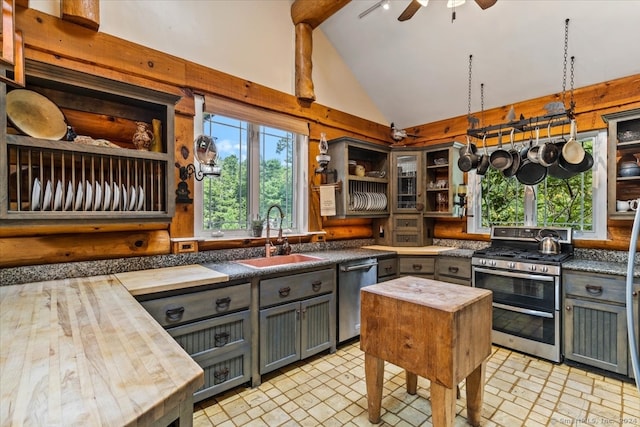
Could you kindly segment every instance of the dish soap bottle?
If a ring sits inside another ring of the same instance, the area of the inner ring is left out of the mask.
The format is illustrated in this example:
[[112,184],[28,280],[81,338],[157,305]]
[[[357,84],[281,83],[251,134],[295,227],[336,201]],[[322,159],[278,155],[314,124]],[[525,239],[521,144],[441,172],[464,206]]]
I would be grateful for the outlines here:
[[284,237],[284,242],[281,248],[281,254],[284,255],[290,255],[291,253],[291,246],[289,242],[287,237]]

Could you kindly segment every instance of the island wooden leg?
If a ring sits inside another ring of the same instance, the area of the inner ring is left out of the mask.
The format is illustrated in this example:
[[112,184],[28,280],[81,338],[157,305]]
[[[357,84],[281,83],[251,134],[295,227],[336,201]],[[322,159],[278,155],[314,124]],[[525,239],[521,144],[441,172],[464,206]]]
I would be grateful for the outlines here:
[[454,425],[455,417],[455,407],[456,403],[455,394],[455,390],[436,383],[432,381],[430,386],[431,390],[431,400],[433,423],[432,423],[434,427],[450,427]]
[[407,370],[405,370],[406,376],[406,383],[407,393],[411,395],[415,395],[417,392],[417,374],[412,373]]
[[466,379],[467,414],[467,419],[468,423],[475,427],[479,426],[481,421],[484,386],[485,364],[483,361]]
[[384,360],[372,355],[365,353],[364,357],[365,367],[365,379],[367,392],[368,410],[368,415],[370,423],[380,423],[380,418],[383,382],[384,370]]

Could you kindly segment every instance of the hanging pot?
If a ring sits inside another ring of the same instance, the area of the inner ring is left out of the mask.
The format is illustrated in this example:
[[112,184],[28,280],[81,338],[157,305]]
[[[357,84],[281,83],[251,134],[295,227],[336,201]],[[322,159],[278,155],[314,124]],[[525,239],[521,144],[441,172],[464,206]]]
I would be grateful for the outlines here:
[[476,154],[477,150],[476,146],[470,142],[470,139],[467,135],[467,145],[460,148],[460,156],[458,160],[458,166],[460,170],[464,172],[468,172],[478,166],[479,156]]
[[560,153],[556,144],[550,141],[551,137],[550,132],[551,123],[549,123],[547,130],[547,136],[549,140],[544,144],[540,146],[538,153],[538,157],[539,163],[546,167],[550,166],[557,161]]
[[559,236],[556,232],[551,230],[541,229],[538,233],[536,239],[539,243],[539,252],[546,255],[552,255],[559,254],[561,250],[561,244],[559,240]]
[[562,151],[562,156],[566,162],[573,165],[577,165],[583,161],[585,156],[585,151],[583,147],[576,139],[576,127],[575,120],[571,120],[571,129],[569,141],[563,146]]
[[516,173],[516,177],[521,184],[528,185],[535,185],[541,182],[547,176],[547,168],[538,163],[532,162],[528,157],[528,153],[532,147],[530,145],[529,149],[522,150],[521,155],[521,161],[518,169]]
[[535,128],[536,136],[535,144],[531,147],[530,148],[527,153],[527,157],[531,162],[535,163],[539,163],[539,155],[538,153],[540,148],[539,143],[539,128],[537,127]]
[[490,157],[487,150],[486,143],[486,136],[483,136],[483,141],[482,139],[483,147],[483,153],[480,157],[480,159],[477,166],[476,173],[479,175],[485,175],[489,167],[490,163]]
[[592,168],[594,163],[594,160],[592,155],[586,151],[584,153],[583,160],[577,164],[573,164],[567,161],[561,153],[557,163],[560,168],[574,175],[585,172]]
[[498,135],[498,149],[492,152],[490,156],[490,163],[492,167],[500,171],[503,171],[508,168],[512,165],[513,159],[510,153],[502,147],[502,135],[501,130]]
[[548,174],[553,177],[559,179],[568,179],[578,174],[578,172],[571,171],[564,168],[560,165],[561,160],[562,156],[561,151],[564,145],[567,141],[564,138],[555,143],[555,144],[558,149],[559,153],[558,159],[552,164],[548,168]]

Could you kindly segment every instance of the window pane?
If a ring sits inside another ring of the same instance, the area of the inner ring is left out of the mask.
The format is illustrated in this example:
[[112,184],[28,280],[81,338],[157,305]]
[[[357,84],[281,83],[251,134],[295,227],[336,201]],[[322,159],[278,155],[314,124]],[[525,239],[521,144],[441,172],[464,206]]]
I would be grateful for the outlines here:
[[[273,128],[261,126],[260,135],[260,217],[266,217],[268,207],[274,204],[280,205],[285,215],[282,227],[292,229],[296,225],[292,222],[295,217],[294,208],[294,181],[295,137],[293,133]],[[276,217],[277,212],[272,211],[272,218]],[[279,226],[279,221],[271,226]]]
[[216,138],[216,145],[218,149],[218,158],[217,163],[221,168],[221,177],[212,179],[204,179],[203,184],[203,227],[207,230],[215,229],[232,230],[246,229],[249,215],[247,197],[247,123],[242,121],[217,115],[204,114],[204,133]]
[[[535,204],[535,215],[530,216],[537,219],[538,226],[570,227],[575,230],[586,231],[594,231],[595,223],[593,206],[594,199],[593,170],[584,171],[566,180],[548,176],[539,184],[534,186]],[[492,225],[507,226],[517,226],[524,225],[526,211],[524,201],[525,186],[515,178],[506,178],[497,170],[490,168],[481,180],[480,186],[481,190],[480,227],[489,229]],[[586,151],[593,155],[595,138],[587,138],[580,140]]]

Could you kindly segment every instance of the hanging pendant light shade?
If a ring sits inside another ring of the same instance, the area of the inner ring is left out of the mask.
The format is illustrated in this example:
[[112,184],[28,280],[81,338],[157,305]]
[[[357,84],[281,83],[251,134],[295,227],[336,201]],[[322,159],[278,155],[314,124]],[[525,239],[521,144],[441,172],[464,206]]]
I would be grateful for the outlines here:
[[420,5],[424,7],[428,7],[427,6],[429,2],[429,0],[417,0]]

